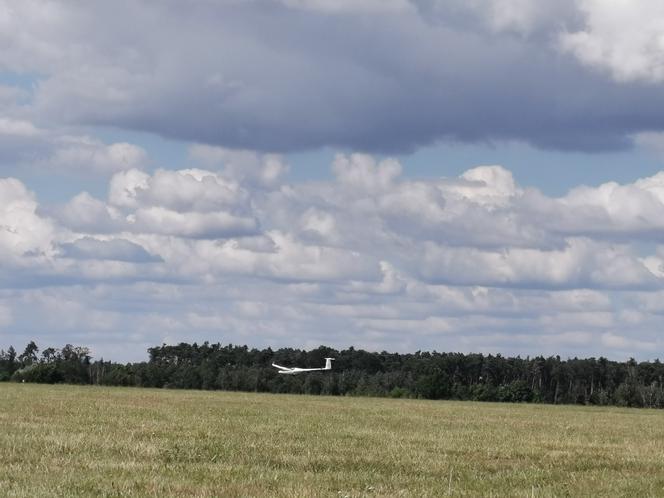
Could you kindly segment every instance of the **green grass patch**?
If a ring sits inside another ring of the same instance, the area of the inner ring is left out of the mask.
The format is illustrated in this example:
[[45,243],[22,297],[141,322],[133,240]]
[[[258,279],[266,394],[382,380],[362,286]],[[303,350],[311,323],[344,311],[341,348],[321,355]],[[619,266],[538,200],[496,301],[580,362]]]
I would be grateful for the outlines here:
[[664,412],[656,410],[335,397],[324,397],[126,388],[56,386],[0,383],[0,495],[9,497],[76,496],[120,497],[125,496],[303,496],[413,496],[420,497],[461,496],[664,496]]

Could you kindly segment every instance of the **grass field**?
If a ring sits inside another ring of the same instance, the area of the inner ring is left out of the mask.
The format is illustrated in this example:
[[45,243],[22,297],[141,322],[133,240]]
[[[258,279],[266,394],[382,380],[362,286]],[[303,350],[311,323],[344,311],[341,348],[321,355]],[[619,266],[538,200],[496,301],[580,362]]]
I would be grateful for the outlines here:
[[60,496],[417,496],[664,496],[664,411],[606,408],[298,396],[213,392],[8,384],[0,384],[0,496],[17,497]]

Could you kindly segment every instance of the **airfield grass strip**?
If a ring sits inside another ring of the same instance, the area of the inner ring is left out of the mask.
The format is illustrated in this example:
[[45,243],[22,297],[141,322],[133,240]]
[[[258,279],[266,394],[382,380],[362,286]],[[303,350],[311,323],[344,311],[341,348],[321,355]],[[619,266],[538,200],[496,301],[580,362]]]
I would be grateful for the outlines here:
[[9,497],[236,496],[331,497],[388,496],[539,496],[664,496],[664,411],[636,409],[304,396],[117,388],[33,385],[0,383],[0,495]]

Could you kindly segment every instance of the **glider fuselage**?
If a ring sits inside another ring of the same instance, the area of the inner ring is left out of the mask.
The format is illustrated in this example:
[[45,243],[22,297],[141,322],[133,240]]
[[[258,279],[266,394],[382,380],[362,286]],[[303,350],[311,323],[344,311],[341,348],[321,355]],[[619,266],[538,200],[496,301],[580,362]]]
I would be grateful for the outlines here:
[[321,368],[312,368],[286,367],[272,363],[272,366],[278,369],[278,374],[293,375],[306,372],[319,371],[326,371],[332,369],[331,361],[335,358],[325,358],[326,362],[325,366]]

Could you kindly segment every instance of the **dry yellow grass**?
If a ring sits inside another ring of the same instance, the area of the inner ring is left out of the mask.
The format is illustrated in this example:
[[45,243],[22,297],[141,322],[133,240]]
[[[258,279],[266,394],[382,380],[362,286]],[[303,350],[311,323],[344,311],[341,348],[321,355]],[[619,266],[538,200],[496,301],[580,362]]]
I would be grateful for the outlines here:
[[432,496],[664,496],[664,411],[629,409],[298,396],[113,388],[0,384],[0,495],[9,497],[74,496],[304,496]]

